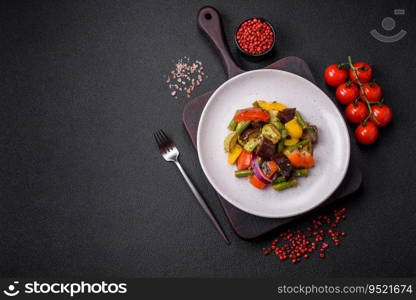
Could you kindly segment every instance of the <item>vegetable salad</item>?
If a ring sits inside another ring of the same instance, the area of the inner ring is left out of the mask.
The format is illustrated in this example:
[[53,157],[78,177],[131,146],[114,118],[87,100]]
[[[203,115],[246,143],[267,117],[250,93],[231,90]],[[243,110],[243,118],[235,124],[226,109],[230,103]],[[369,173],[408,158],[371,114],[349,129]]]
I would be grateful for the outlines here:
[[256,188],[263,189],[270,184],[274,189],[278,191],[297,186],[297,177],[307,177],[310,168],[315,167],[315,160],[313,154],[313,147],[319,137],[317,127],[306,122],[299,111],[295,108],[289,108],[280,103],[260,100],[254,102],[252,107],[238,110],[227,127],[231,131],[224,140],[224,150],[228,153],[227,162],[236,165],[235,177],[248,177],[248,181]]

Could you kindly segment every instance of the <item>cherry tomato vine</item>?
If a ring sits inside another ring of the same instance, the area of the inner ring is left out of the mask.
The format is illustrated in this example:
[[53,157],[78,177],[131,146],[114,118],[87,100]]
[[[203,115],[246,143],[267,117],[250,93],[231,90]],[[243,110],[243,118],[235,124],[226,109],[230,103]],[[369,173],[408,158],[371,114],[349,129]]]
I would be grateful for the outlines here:
[[336,87],[336,98],[341,104],[346,105],[345,113],[348,120],[353,123],[358,123],[355,133],[356,139],[363,144],[370,144],[375,142],[378,137],[378,127],[385,126],[391,122],[393,114],[391,108],[384,103],[382,88],[373,78],[373,69],[368,63],[364,62],[353,63],[351,57],[348,55],[348,61],[344,63],[334,64],[329,65],[325,70],[324,75],[326,83],[331,86]]
[[[361,93],[361,99],[363,99],[368,108],[369,112],[368,116],[366,117],[362,123],[362,124],[364,127],[366,123],[369,119],[369,118],[373,116],[373,110],[363,88],[363,83],[360,82],[357,72],[358,68],[354,67],[353,63],[352,62],[351,56],[348,56],[348,63],[351,69],[352,71],[353,69],[354,74],[357,79],[354,81],[357,83]],[[382,103],[384,101],[382,100],[378,103]],[[358,99],[355,100],[358,101]],[[378,121],[375,122],[378,123]]]

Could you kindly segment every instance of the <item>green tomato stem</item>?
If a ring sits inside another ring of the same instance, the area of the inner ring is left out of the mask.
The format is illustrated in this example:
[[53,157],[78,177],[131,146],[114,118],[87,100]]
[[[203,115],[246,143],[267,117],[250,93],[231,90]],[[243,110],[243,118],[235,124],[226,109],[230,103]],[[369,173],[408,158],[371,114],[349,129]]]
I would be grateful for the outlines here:
[[[348,63],[351,69],[354,73],[355,74],[356,82],[358,85],[360,90],[361,96],[363,96],[364,99],[369,111],[369,113],[368,115],[362,123],[364,126],[368,120],[374,115],[373,110],[369,101],[363,90],[363,85],[359,80],[357,72],[357,68],[353,66],[351,56],[348,56]],[[379,123],[376,118],[373,118],[377,124]]]

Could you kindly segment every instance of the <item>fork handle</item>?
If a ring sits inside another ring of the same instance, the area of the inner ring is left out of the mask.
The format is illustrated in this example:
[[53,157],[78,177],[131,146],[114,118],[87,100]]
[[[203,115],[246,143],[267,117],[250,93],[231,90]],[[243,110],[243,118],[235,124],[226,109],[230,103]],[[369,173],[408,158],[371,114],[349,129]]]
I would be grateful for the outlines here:
[[226,235],[215,217],[212,213],[210,209],[207,205],[205,201],[192,182],[179,162],[180,161],[174,161],[176,165],[185,179],[188,185],[204,211],[208,216],[218,232],[223,238],[227,244],[230,244],[230,241]]

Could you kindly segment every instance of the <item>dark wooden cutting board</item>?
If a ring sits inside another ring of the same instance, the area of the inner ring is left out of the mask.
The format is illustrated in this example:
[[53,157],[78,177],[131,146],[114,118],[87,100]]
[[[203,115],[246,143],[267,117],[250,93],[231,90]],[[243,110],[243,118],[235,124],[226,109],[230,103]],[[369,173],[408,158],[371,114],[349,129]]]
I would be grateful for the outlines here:
[[[217,194],[221,204],[234,230],[238,236],[244,239],[249,239],[256,238],[294,220],[304,215],[287,218],[264,218],[252,215],[242,211],[234,206]],[[204,7],[198,13],[198,26],[211,40],[221,56],[229,78],[241,73],[245,72],[237,66],[233,60],[225,43],[223,36],[220,15],[213,7]],[[351,151],[350,164],[346,175],[343,181],[334,193],[321,206],[346,196],[356,191],[361,184],[362,178],[361,172],[357,163],[356,152],[356,144],[351,142]],[[188,133],[195,147],[196,147],[196,139],[199,121],[203,110],[213,91],[199,96],[189,101],[186,105],[183,112],[183,122]],[[287,71],[298,75],[314,83],[315,81],[309,67],[304,60],[292,56],[278,60],[265,68]]]

